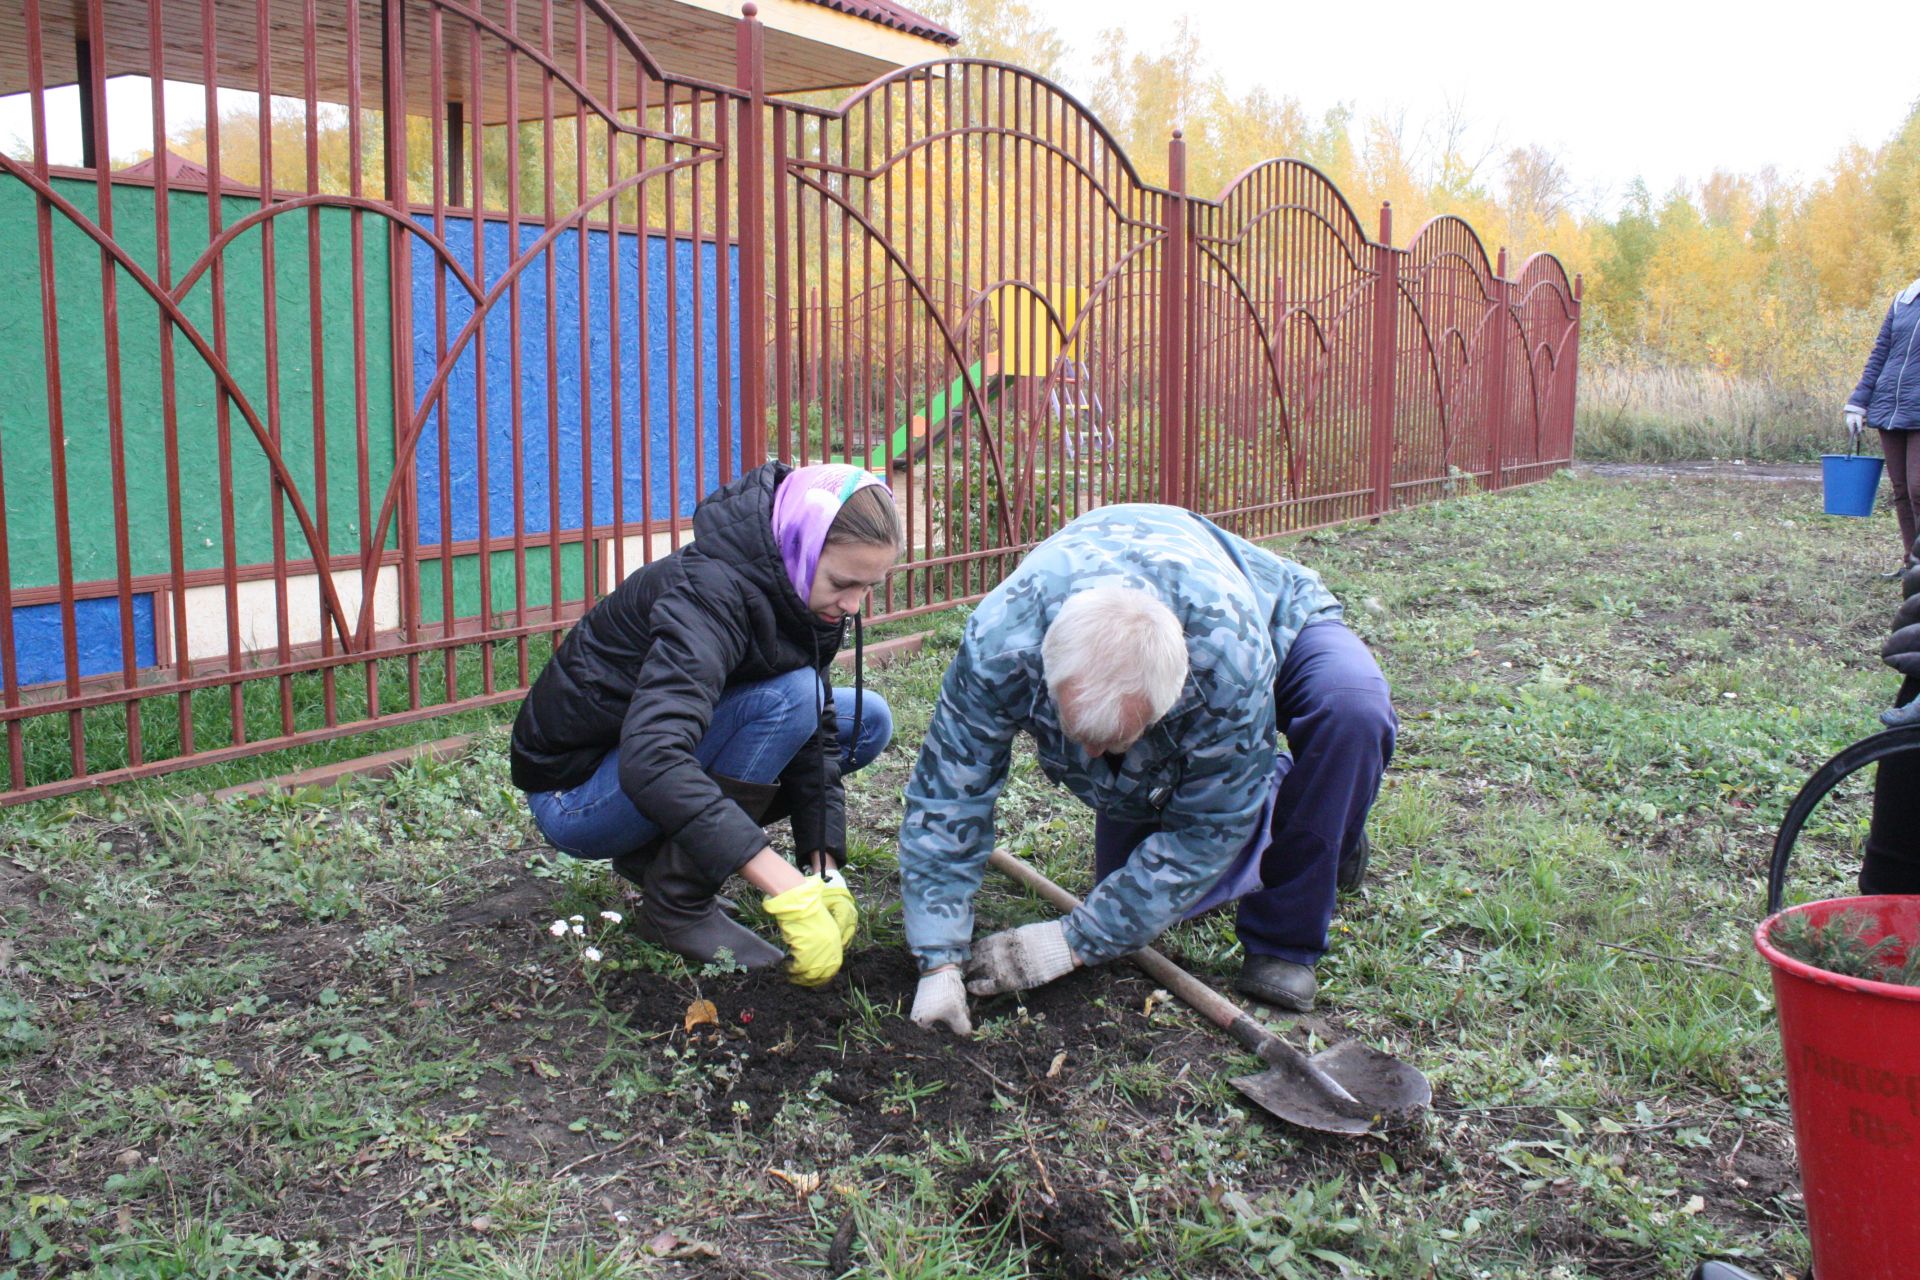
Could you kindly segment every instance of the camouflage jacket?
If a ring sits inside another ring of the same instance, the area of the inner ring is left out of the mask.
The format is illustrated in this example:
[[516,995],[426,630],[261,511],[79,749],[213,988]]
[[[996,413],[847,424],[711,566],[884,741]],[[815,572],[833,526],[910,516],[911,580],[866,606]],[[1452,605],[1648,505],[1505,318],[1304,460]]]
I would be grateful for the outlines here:
[[[899,850],[906,938],[923,969],[964,960],[970,952],[975,897],[994,841],[993,807],[1007,775],[1014,736],[1022,729],[1032,735],[1044,773],[1096,810],[1121,819],[1158,821],[1161,827],[1064,922],[1069,945],[1087,963],[1101,963],[1144,945],[1183,915],[1231,865],[1248,840],[1266,798],[1277,753],[1274,682],[1283,656],[1307,622],[1341,617],[1341,607],[1313,571],[1272,554],[1179,507],[1126,503],[1100,508],[1077,519],[1037,547],[975,610],[947,674],[906,795]],[[1186,630],[1190,676],[1176,704],[1123,756],[1117,769],[1105,758],[1090,759],[1063,733],[1041,669],[1041,638],[1068,594],[1102,584],[1149,590],[1169,606]]]

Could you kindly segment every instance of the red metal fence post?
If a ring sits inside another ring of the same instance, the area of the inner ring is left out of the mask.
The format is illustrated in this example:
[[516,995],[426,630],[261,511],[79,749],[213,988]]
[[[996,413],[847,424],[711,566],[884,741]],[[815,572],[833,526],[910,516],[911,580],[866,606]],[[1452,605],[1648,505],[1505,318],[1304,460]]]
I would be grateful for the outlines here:
[[1161,321],[1161,403],[1159,407],[1160,469],[1160,501],[1173,505],[1182,505],[1185,495],[1187,408],[1187,312],[1191,302],[1186,278],[1188,262],[1188,212],[1185,145],[1181,131],[1176,129],[1170,139],[1168,157],[1168,193],[1163,199],[1166,240],[1163,252],[1163,287]]
[[1490,396],[1492,408],[1488,433],[1488,490],[1496,491],[1504,486],[1503,471],[1506,452],[1507,422],[1511,412],[1511,400],[1508,383],[1510,328],[1513,319],[1511,287],[1506,278],[1508,267],[1507,249],[1503,246],[1498,253],[1494,284],[1497,315],[1491,353]]
[[1565,456],[1569,464],[1573,461],[1575,444],[1579,352],[1582,327],[1584,277],[1583,273],[1575,275],[1573,285],[1573,321],[1567,353],[1568,364],[1564,380],[1567,409]]
[[[403,476],[395,512],[401,559],[398,587],[403,633],[408,646],[418,643],[421,613],[417,495],[418,478],[413,455],[399,456],[414,412],[410,181],[407,147],[407,109],[405,67],[405,6],[396,0],[381,0],[382,49],[381,56],[384,197],[396,215],[388,223],[389,280],[391,315],[393,422],[396,472]],[[420,653],[410,651],[406,659],[409,709],[418,708]],[[377,566],[372,582],[365,584],[365,598],[372,600],[378,580]],[[373,629],[356,641],[371,646]],[[370,719],[379,716],[378,707],[370,709]],[[370,687],[370,697],[377,697],[377,685]],[[447,532],[442,530],[442,551]]]
[[1382,202],[1379,224],[1379,240],[1376,246],[1376,271],[1370,387],[1371,446],[1370,467],[1372,494],[1370,513],[1377,518],[1390,508],[1391,500],[1396,373],[1397,369],[1398,253],[1392,246],[1392,212],[1390,202]]
[[739,410],[743,467],[755,468],[767,459],[765,260],[767,233],[764,139],[765,116],[764,29],[757,19],[757,6],[749,2],[742,6],[742,17],[736,27],[736,74],[738,87],[746,92],[737,102],[735,170],[737,181],[740,301],[737,313],[739,336]]

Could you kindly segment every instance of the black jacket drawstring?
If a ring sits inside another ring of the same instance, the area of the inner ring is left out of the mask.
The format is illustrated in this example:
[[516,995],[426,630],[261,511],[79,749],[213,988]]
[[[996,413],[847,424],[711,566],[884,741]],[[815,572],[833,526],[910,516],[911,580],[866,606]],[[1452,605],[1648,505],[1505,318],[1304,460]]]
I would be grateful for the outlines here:
[[862,721],[864,706],[863,640],[862,614],[856,613],[853,617],[854,638],[855,704],[848,754],[849,762],[856,751],[861,739]]
[[[854,639],[855,707],[846,754],[849,761],[857,750],[863,725],[864,701],[864,637],[861,613],[852,614]],[[837,715],[833,706],[831,681],[825,674],[826,664],[818,661],[818,653],[816,648],[816,670],[821,673],[819,681],[824,699],[823,718]],[[823,773],[827,766],[825,737],[823,733],[814,737]],[[817,843],[823,848],[826,842],[824,829]],[[835,777],[841,772],[838,761],[833,761]]]
[[[852,616],[854,639],[855,705],[850,735],[845,751],[847,759],[851,761],[861,739],[864,708],[864,640],[862,615],[857,613]],[[831,684],[823,674],[821,683],[828,702],[824,710],[827,715],[835,715],[831,700]],[[824,735],[816,739],[823,769],[827,765]],[[834,761],[837,776],[839,761]]]

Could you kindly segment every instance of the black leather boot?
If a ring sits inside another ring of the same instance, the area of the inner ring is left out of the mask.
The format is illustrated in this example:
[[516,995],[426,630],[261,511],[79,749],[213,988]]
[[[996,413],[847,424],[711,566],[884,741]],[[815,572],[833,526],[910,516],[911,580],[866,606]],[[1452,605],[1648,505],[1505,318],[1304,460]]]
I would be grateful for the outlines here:
[[[647,850],[614,861],[615,871],[640,886],[643,898],[634,925],[641,937],[700,964],[713,963],[724,949],[735,963],[751,970],[768,967],[785,959],[785,952],[733,920],[723,910],[718,892],[726,877],[692,855],[675,840],[664,840]],[[758,823],[780,790],[777,785],[714,776],[722,792]]]
[[715,962],[724,949],[735,963],[749,970],[769,967],[786,958],[784,952],[726,915],[716,901],[717,884],[710,870],[686,852],[677,840],[660,843],[639,874],[643,897],[635,919],[636,931],[646,940],[703,965]]
[[1370,859],[1371,846],[1364,829],[1352,846],[1343,852],[1339,860],[1336,875],[1338,893],[1351,894],[1359,891],[1363,884]]
[[1317,992],[1317,980],[1312,967],[1273,956],[1251,955],[1246,958],[1234,984],[1235,990],[1256,1000],[1298,1013],[1312,1013]]

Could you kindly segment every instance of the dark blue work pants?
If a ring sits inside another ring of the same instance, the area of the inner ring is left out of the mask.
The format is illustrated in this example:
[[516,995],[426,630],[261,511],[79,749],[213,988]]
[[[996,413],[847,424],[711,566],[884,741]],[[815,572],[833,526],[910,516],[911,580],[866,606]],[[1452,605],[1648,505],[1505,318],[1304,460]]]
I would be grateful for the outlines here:
[[[1237,902],[1236,932],[1248,954],[1276,956],[1311,966],[1324,954],[1335,902],[1339,856],[1359,837],[1393,751],[1397,726],[1386,681],[1365,644],[1341,622],[1312,623],[1298,634],[1275,681],[1276,719],[1294,761],[1279,788],[1271,829],[1271,843],[1260,863],[1263,888]],[[1098,814],[1095,831],[1095,879],[1103,879],[1124,864],[1136,846],[1159,828],[1154,823],[1121,821]]]

